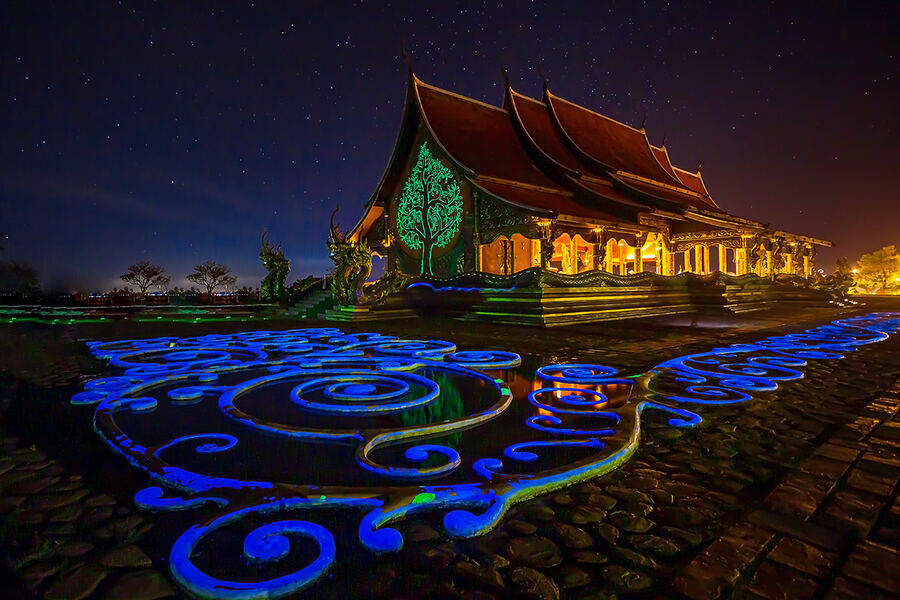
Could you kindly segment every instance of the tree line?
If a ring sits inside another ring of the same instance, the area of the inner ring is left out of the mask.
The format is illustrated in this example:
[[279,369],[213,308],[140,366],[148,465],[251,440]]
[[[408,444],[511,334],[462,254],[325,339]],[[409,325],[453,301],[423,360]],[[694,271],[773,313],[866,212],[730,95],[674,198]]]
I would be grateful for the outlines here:
[[843,275],[854,292],[866,294],[900,294],[900,253],[894,245],[889,245],[870,253],[863,254],[852,266],[846,258],[838,259],[835,272]]
[[[148,290],[153,287],[166,288],[172,279],[163,267],[150,261],[145,260],[130,265],[125,273],[119,276],[123,281],[137,287],[141,295],[146,295]],[[186,279],[203,287],[208,295],[212,295],[215,290],[221,287],[236,285],[237,279],[232,273],[230,267],[211,260],[195,266],[193,272],[187,275]]]

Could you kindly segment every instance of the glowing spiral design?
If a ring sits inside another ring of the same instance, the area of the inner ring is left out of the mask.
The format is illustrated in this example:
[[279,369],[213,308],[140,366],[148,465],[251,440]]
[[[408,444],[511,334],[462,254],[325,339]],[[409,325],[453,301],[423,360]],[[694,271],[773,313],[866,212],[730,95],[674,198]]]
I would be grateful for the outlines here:
[[471,368],[484,369],[502,369],[518,367],[521,363],[521,357],[517,354],[511,352],[489,351],[460,351],[451,353],[444,355],[444,361]]
[[161,446],[155,451],[154,455],[158,457],[166,450],[175,446],[188,442],[203,441],[199,444],[194,449],[197,454],[209,454],[227,451],[237,445],[238,439],[232,435],[215,433],[207,433],[205,434],[199,434],[182,436],[168,443]]
[[537,369],[536,374],[541,380],[569,384],[595,384],[606,383],[611,378],[615,377],[618,372],[615,368],[602,365],[570,363],[566,364],[557,364],[544,366]]
[[452,353],[456,351],[456,345],[449,342],[432,340],[425,341],[421,340],[399,340],[380,343],[374,346],[374,350],[375,354],[383,356],[410,356],[424,358],[435,358],[443,355]]
[[685,387],[684,393],[665,396],[668,401],[702,404],[722,405],[743,402],[752,399],[751,392],[762,392],[776,390],[780,382],[799,379],[805,375],[798,368],[805,366],[808,360],[830,360],[842,358],[844,353],[851,352],[861,346],[886,340],[889,334],[900,329],[900,321],[894,313],[875,313],[865,316],[840,320],[799,333],[771,337],[752,344],[737,344],[707,352],[683,356],[660,363],[655,370],[661,373],[671,373],[678,382],[692,384]]
[[322,526],[307,521],[293,520],[280,521],[258,527],[246,536],[244,544],[244,555],[249,562],[268,563],[280,561],[289,553],[291,544],[288,535],[301,537],[312,540],[318,548],[318,555],[309,565],[295,572],[265,581],[240,582],[219,579],[203,572],[191,562],[191,555],[198,544],[210,533],[252,512],[262,512],[259,506],[225,515],[204,526],[193,526],[177,539],[170,553],[170,571],[173,577],[185,591],[194,596],[204,598],[226,598],[234,600],[247,600],[263,598],[282,598],[300,591],[327,573],[336,558],[336,549],[334,539],[330,532]]
[[[318,412],[351,415],[389,414],[406,411],[426,405],[434,400],[440,392],[439,386],[432,380],[410,373],[395,371],[388,373],[365,371],[347,371],[343,372],[326,372],[319,376],[297,385],[291,392],[293,402],[304,409]],[[322,400],[316,401],[309,398],[316,391],[321,392]],[[414,385],[422,389],[419,393],[412,393]]]
[[[615,423],[619,422],[619,416],[615,412],[592,410],[587,410],[605,406],[609,401],[606,395],[596,390],[577,388],[540,388],[529,393],[528,401],[537,408],[556,414],[576,415],[612,419]],[[564,408],[540,400],[539,396],[546,395],[563,394],[554,400],[575,408]]]
[[[673,358],[638,376],[623,378],[613,367],[583,363],[550,364],[535,370],[536,388],[519,398],[517,419],[497,419],[513,405],[513,393],[496,371],[520,366],[519,355],[501,351],[458,350],[453,343],[437,340],[405,340],[376,333],[346,334],[335,328],[296,329],[87,343],[91,353],[120,371],[90,382],[72,398],[73,405],[94,405],[94,426],[106,445],[149,476],[154,483],[134,494],[137,507],[149,511],[217,510],[207,523],[188,528],[174,543],[170,558],[171,573],[184,592],[199,598],[260,598],[292,595],[325,575],[336,558],[333,536],[320,525],[291,518],[290,512],[323,509],[364,510],[358,529],[360,544],[373,552],[399,551],[405,543],[397,523],[430,512],[441,511],[446,534],[464,539],[489,532],[516,502],[597,477],[621,466],[638,449],[645,410],[664,413],[671,427],[697,427],[702,416],[682,406],[738,404],[800,377],[810,361],[835,360],[900,330],[900,314],[873,313],[790,334]],[[215,566],[197,568],[191,556],[211,533],[237,524],[250,514],[255,521],[270,521],[245,534],[240,556],[248,563],[292,572],[263,581],[232,581],[215,576]],[[257,450],[271,444],[293,459],[266,464],[267,469],[285,463],[284,480],[258,480],[244,476],[201,472],[270,458]],[[510,436],[500,458],[477,456],[460,438],[472,435]],[[314,543],[317,557],[300,569],[288,567],[286,559],[296,545]],[[331,473],[332,461],[355,474],[353,483],[315,480]],[[151,444],[125,430],[136,419],[143,420],[156,439]],[[209,421],[197,421],[196,414],[221,416],[229,433],[209,432]],[[179,459],[198,466],[193,469],[170,462]],[[294,471],[302,471],[304,480],[292,484]],[[177,414],[196,415],[177,423]]]

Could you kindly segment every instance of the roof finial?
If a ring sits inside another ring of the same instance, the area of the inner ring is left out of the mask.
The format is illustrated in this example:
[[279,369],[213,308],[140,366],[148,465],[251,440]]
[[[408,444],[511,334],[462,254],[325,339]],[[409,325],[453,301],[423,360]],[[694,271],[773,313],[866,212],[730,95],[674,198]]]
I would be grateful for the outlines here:
[[665,148],[667,135],[667,132],[664,132],[661,143],[661,148]]
[[502,66],[501,69],[504,77],[505,83],[507,87],[510,87],[510,81],[508,73],[506,66]]
[[700,174],[702,163],[701,161],[698,161],[696,172]]
[[645,126],[647,114],[646,108],[645,110],[644,108],[641,123],[639,128],[641,131],[645,131]]
[[542,69],[542,67],[541,63],[538,63],[537,67],[538,73],[543,82],[543,85],[546,90],[548,87],[548,81]]
[[408,66],[410,73],[412,73],[412,65],[411,60],[407,52],[406,47],[406,41],[404,37],[401,42],[402,59]]

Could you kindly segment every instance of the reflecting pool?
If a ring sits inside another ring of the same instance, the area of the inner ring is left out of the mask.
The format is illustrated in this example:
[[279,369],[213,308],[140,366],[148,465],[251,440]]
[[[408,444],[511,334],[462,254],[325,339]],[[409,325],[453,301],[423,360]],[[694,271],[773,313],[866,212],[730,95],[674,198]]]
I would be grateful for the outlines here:
[[[376,333],[346,334],[333,327],[88,343],[93,356],[107,360],[118,374],[88,382],[71,403],[93,406],[95,430],[112,450],[149,475],[152,484],[135,495],[135,503],[146,511],[182,511],[203,507],[203,514],[175,540],[169,559],[171,574],[187,593],[201,597],[247,598],[293,594],[321,578],[340,560],[334,532],[335,516],[356,528],[359,546],[372,553],[399,552],[404,544],[399,524],[428,514],[441,513],[445,534],[467,539],[490,531],[515,503],[607,473],[627,461],[639,445],[642,413],[661,411],[672,427],[694,427],[702,422],[704,405],[744,403],[786,381],[802,378],[809,360],[836,360],[860,346],[881,341],[900,328],[900,314],[874,313],[795,333],[673,358],[642,374],[622,374],[610,366],[587,364],[527,365],[518,354],[502,350],[460,351],[450,341],[404,340]],[[241,539],[239,552],[232,547],[235,534]],[[213,561],[208,549],[221,547]]]

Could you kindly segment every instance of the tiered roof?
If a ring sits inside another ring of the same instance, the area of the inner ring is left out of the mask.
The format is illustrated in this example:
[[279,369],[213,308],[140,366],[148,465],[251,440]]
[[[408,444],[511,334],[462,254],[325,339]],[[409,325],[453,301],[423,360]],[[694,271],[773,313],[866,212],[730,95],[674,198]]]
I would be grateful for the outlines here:
[[595,220],[634,221],[638,212],[704,210],[724,214],[708,194],[700,175],[672,167],[665,148],[652,146],[644,132],[558,97],[545,88],[543,101],[517,93],[508,83],[503,107],[494,106],[424,83],[412,74],[410,80],[410,100],[434,139],[474,184],[491,195],[537,213],[550,213]]
[[653,215],[677,221],[696,221],[723,227],[766,229],[764,224],[732,216],[721,209],[711,196],[698,169],[696,173],[673,166],[665,147],[651,144],[644,130],[635,128],[558,97],[545,88],[541,101],[518,93],[507,83],[503,107],[493,106],[422,82],[411,72],[406,110],[394,157],[369,205],[382,205],[394,188],[403,165],[397,160],[409,155],[416,129],[422,124],[470,184],[485,194],[539,216],[579,220],[589,223],[638,224],[638,215]]

